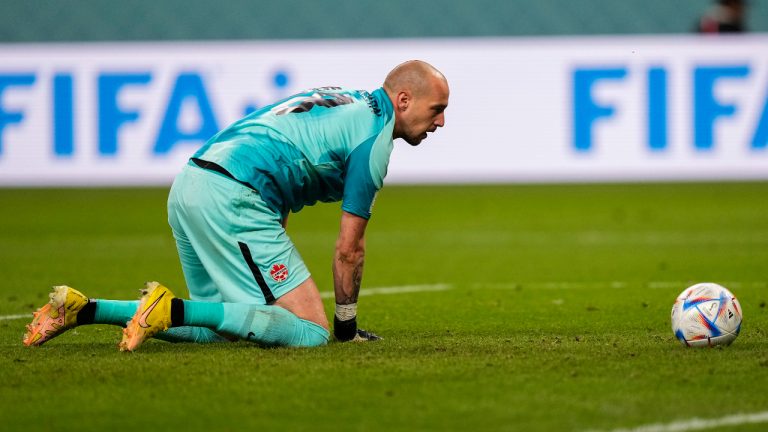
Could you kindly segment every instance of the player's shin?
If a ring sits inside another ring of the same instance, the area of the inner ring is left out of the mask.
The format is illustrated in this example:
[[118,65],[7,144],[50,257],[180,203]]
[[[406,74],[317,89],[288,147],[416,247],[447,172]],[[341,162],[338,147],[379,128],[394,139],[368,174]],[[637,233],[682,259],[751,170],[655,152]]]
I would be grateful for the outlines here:
[[117,325],[125,327],[126,324],[135,313],[140,301],[130,301],[108,300],[96,299],[98,300],[90,300],[89,304],[81,310],[77,317],[77,321],[78,325],[89,324],[106,324]]
[[211,329],[203,327],[183,326],[169,328],[165,331],[157,333],[154,337],[167,342],[176,343],[199,343],[203,344],[210,343],[219,343],[230,342],[230,340],[220,335]]
[[[242,339],[256,342],[268,346],[281,346],[304,347],[317,346],[326,344],[329,336],[328,332],[321,326],[313,322],[301,319],[282,307],[252,304],[195,302],[183,300],[183,325],[200,326],[209,328],[225,335],[232,335]],[[175,304],[171,308],[178,308]]]

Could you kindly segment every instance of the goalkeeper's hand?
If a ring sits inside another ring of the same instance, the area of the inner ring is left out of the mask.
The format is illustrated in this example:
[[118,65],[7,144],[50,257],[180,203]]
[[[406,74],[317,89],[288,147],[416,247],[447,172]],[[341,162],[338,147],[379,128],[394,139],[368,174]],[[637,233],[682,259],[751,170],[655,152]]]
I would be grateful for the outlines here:
[[354,342],[358,342],[375,341],[383,339],[375,334],[362,329],[357,329],[356,336],[351,340]]

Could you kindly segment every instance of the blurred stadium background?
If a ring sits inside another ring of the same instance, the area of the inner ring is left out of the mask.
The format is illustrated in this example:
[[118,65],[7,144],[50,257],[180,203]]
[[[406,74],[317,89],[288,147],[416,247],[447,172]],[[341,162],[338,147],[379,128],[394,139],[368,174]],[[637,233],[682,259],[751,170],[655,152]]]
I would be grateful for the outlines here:
[[[136,0],[128,2],[109,0],[48,1],[32,0],[4,3],[0,17],[0,39],[4,42],[196,40],[203,39],[290,39],[513,36],[640,34],[670,34],[691,32],[698,18],[712,3],[708,0],[570,0],[479,0],[475,1],[445,0],[437,2],[421,0],[393,0],[384,2],[371,0],[329,1],[301,0],[271,1],[228,0],[215,2],[203,0]],[[752,1],[748,10],[747,27],[754,32],[768,32],[768,5],[761,1]]]
[[[764,48],[768,42],[768,5],[750,1],[745,19],[749,33],[736,36],[693,35],[695,24],[715,3],[703,0],[447,1],[294,1],[278,2],[138,1],[126,2],[85,0],[70,2],[6,2],[0,20],[0,130],[0,186],[99,185],[166,185],[191,153],[213,133],[248,112],[305,88],[327,85],[374,89],[393,65],[414,57],[434,63],[450,80],[452,93],[446,128],[416,152],[394,151],[388,179],[390,183],[436,183],[766,179],[768,175],[768,63]],[[471,145],[475,158],[465,157]]]

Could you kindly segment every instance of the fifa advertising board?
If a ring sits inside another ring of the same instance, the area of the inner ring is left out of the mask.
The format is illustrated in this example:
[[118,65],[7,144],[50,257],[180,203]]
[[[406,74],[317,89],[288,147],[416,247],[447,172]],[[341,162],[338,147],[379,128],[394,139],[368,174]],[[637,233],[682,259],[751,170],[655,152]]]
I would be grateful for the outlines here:
[[304,89],[323,86],[341,86],[371,90],[379,87],[392,66],[409,59],[424,59],[446,74],[452,91],[445,126],[415,149],[403,143],[394,149],[387,182],[421,183],[768,179],[768,35],[720,37],[686,35],[682,36],[307,41],[0,44],[0,186],[121,185],[168,185],[190,155],[218,130],[246,114]]

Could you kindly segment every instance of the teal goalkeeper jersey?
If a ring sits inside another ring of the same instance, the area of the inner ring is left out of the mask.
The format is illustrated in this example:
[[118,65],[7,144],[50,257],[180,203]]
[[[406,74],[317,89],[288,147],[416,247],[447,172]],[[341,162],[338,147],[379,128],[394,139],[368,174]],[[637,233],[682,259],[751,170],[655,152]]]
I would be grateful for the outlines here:
[[324,87],[306,91],[254,112],[223,130],[209,140],[193,157],[221,165],[238,180],[252,185],[268,205],[284,217],[318,201],[333,202],[342,200],[342,210],[369,219],[376,192],[382,187],[393,145],[394,114],[392,105],[383,88],[370,92],[331,87]]

